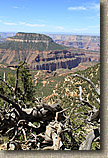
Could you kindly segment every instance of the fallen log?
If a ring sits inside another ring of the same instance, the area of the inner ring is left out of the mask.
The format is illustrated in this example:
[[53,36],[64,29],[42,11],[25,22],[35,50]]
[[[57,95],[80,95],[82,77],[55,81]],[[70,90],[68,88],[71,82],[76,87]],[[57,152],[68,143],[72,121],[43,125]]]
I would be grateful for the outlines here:
[[[17,103],[11,100],[5,96],[1,94],[0,93],[0,97],[7,102],[13,105],[11,106],[16,109],[18,111],[19,115],[19,119],[23,119],[27,120],[31,122],[36,121],[38,122],[43,121],[50,121],[54,119],[56,114],[56,112],[61,111],[62,109],[59,105],[59,104],[50,105],[50,106],[46,104],[42,103],[41,105],[37,106],[37,108],[25,109],[21,108],[21,106]],[[65,118],[62,114],[61,112],[61,115],[62,119],[66,119]]]

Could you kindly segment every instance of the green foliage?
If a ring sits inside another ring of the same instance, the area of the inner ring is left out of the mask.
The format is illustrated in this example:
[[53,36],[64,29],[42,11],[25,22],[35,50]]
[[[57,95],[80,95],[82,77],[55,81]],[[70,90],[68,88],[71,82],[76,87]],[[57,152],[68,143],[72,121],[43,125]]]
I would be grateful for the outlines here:
[[[89,112],[91,111],[91,108],[79,101],[79,88],[81,85],[83,93],[82,94],[82,98],[87,101],[94,107],[96,107],[96,109],[99,109],[99,105],[96,100],[97,97],[98,99],[98,96],[92,86],[86,81],[82,79],[76,77],[72,77],[68,75],[64,80],[64,81],[59,84],[58,85],[56,89],[55,87],[56,98],[55,96],[51,98],[50,98],[49,102],[52,103],[59,101],[60,104],[63,109],[68,107],[72,107],[66,112],[67,117],[68,116],[72,108],[73,110],[73,112],[70,119],[71,120],[71,124],[73,128],[73,136],[75,136],[75,140],[80,144],[83,142],[88,134],[92,129],[97,127],[97,124],[93,125],[88,125],[86,122],[87,117],[89,116]],[[87,69],[83,71],[75,72],[78,74],[85,77],[90,79],[99,89],[100,87],[100,64],[98,64],[94,66]],[[99,144],[96,140],[96,142],[94,142],[92,146],[92,150],[96,150],[98,148],[99,150]]]
[[11,51],[14,50],[18,52],[21,51],[31,50],[36,51],[37,50],[42,51],[57,50],[63,50],[67,48],[67,47],[60,45],[56,43],[52,42],[50,42],[47,48],[47,44],[43,42],[34,43],[32,42],[26,43],[28,42],[17,42],[11,41],[7,41],[5,42],[1,44],[0,43],[0,48],[3,49],[11,49]]
[[[18,76],[19,74],[18,78],[19,78],[18,86],[20,89],[20,91],[22,91],[23,96],[23,100],[26,104],[27,101],[32,101],[34,97],[35,93],[35,91],[32,81],[32,75],[30,73],[30,69],[29,71],[28,66],[26,62],[25,64],[21,66],[20,65],[19,72]],[[21,63],[19,64],[21,65]]]
[[[45,75],[41,70],[42,74],[38,77],[37,82],[37,84],[34,91],[34,87],[33,83],[32,78],[26,62],[23,66],[23,63],[20,63],[18,80],[17,98],[18,100],[22,97],[25,103],[32,107],[33,107],[32,101],[34,97],[45,96],[45,97],[53,93],[53,89],[55,91],[55,95],[48,100],[50,104],[54,103],[59,102],[60,106],[64,109],[68,107],[71,107],[65,113],[68,117],[72,109],[73,111],[70,118],[70,123],[72,126],[72,134],[74,138],[76,143],[79,145],[83,142],[88,134],[92,129],[97,127],[97,126],[96,122],[93,126],[86,123],[86,120],[88,116],[91,109],[91,108],[87,106],[87,105],[80,102],[78,94],[79,94],[79,86],[81,86],[83,91],[82,95],[82,99],[83,98],[88,101],[91,105],[96,107],[96,109],[99,109],[99,106],[95,98],[99,98],[98,97],[93,88],[85,81],[79,78],[75,77],[71,77],[70,74],[66,77],[67,76],[50,76],[50,78],[46,79],[47,83],[44,87],[42,81],[46,80],[45,79]],[[100,85],[100,64],[98,64],[94,66],[87,69],[83,71],[75,72],[78,74],[85,77],[90,79],[99,89]],[[0,89],[0,93],[2,93],[6,95],[6,96],[13,97],[13,96],[10,89],[5,84],[1,82]],[[6,80],[8,84],[15,88],[16,84],[16,75],[14,75],[10,73],[8,73]],[[99,143],[100,137],[99,139],[94,141],[92,145],[92,150],[100,149],[100,147]],[[72,144],[70,144],[70,138],[69,134],[66,134],[66,141],[68,141],[68,146],[66,147],[70,149],[72,148]],[[2,107],[4,105],[4,101],[0,99],[0,103]],[[19,97],[18,93],[21,93]],[[33,74],[32,70],[31,73]],[[77,145],[76,148],[77,150]]]
[[32,42],[26,43],[28,42],[17,42],[11,41],[7,41],[5,42],[1,44],[0,43],[0,48],[3,49],[11,49],[12,52],[13,50],[17,51],[17,53],[20,51],[32,50],[35,51],[37,50],[42,51],[57,50],[63,50],[67,48],[67,47],[60,45],[56,43],[52,42],[50,42],[47,48],[47,44],[43,42],[34,43]]
[[[10,97],[12,99],[15,94],[16,93],[16,102],[18,99],[22,99],[25,103],[32,101],[35,96],[35,91],[32,80],[32,75],[30,74],[30,70],[29,70],[26,62],[23,66],[22,62],[20,62],[18,68],[17,67],[16,71],[18,74],[18,80],[17,89],[16,87],[17,77],[17,73],[16,75],[9,73],[6,74],[6,83],[11,87],[13,87],[13,90],[6,85],[2,80],[1,82],[0,89],[0,93],[4,94],[6,96]],[[1,100],[0,102],[3,107],[3,103],[4,103],[2,99],[0,99]],[[16,89],[16,92],[15,91]]]
[[14,75],[9,72],[7,75],[7,80],[9,85],[13,87],[15,87],[15,83],[16,79],[15,75]]

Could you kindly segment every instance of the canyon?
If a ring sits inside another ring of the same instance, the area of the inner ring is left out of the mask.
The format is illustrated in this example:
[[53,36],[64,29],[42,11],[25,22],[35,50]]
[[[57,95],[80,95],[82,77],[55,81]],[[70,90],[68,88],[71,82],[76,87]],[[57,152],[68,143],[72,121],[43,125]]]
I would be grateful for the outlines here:
[[4,43],[0,44],[0,63],[4,63],[8,64],[8,67],[16,67],[20,61],[27,60],[25,61],[29,64],[29,68],[31,69],[40,70],[49,70],[54,71],[57,69],[62,69],[60,68],[67,69],[71,69],[77,67],[80,63],[85,62],[93,62],[91,61],[99,62],[100,60],[100,55],[99,51],[87,50],[88,49],[71,48],[54,42],[54,40],[50,37],[43,34],[29,33],[22,33],[20,32],[15,35],[16,36],[10,37],[8,37],[6,41]]
[[100,36],[81,35],[77,35],[63,34],[48,34],[56,43],[60,44],[73,48],[79,48],[89,50],[96,51],[100,51]]

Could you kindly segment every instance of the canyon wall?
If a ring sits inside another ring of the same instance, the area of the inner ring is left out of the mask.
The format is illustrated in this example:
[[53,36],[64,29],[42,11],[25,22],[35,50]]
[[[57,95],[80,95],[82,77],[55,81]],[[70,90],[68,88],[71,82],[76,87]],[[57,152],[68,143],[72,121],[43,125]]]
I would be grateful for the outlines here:
[[57,69],[62,69],[60,68],[67,69],[71,69],[76,67],[80,64],[79,63],[83,62],[87,62],[91,61],[91,59],[86,57],[87,58],[82,57],[84,58],[78,57],[76,58],[72,60],[72,59],[64,61],[59,61],[48,63],[39,64],[33,63],[31,66],[32,69],[41,70],[48,70],[55,71]]
[[55,71],[56,69],[60,69],[62,68],[67,69],[71,69],[78,66],[80,62],[81,63],[83,62],[98,61],[99,63],[100,59],[100,55],[99,52],[86,50],[82,49],[68,48],[64,46],[58,44],[53,41],[52,38],[43,34],[23,33],[17,33],[15,36],[7,38],[7,41],[1,44],[0,45],[0,62],[8,64],[8,66],[12,66],[16,67],[20,61],[22,61],[26,60],[26,61],[31,69],[42,70],[48,70]]
[[54,70],[59,69],[63,68],[66,69],[71,69],[78,66],[78,65],[83,62],[96,61],[94,60],[100,61],[99,56],[95,57],[93,53],[93,55],[91,54],[88,55],[88,54],[82,52],[76,53],[74,53],[69,51],[63,50],[65,51],[51,51],[47,52],[31,51],[22,51],[16,52],[18,51],[4,50],[0,49],[0,62],[9,64],[9,66],[15,66],[21,61],[26,59],[27,63],[28,63],[30,68],[32,69],[39,70],[47,70],[56,71]]
[[93,36],[77,35],[73,35],[65,34],[67,35],[61,34],[62,35],[58,34],[49,34],[49,35],[56,43],[60,44],[73,48],[78,48],[83,49],[96,51],[100,51],[100,36]]

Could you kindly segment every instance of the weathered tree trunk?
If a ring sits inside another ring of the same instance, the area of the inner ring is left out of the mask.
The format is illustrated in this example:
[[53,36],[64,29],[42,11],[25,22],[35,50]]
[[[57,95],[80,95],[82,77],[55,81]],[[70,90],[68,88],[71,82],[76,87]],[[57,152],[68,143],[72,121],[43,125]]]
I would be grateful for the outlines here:
[[80,145],[79,150],[90,150],[92,145],[93,140],[100,135],[99,132],[99,130],[98,129],[94,129],[94,130],[90,132],[87,136],[85,141]]

